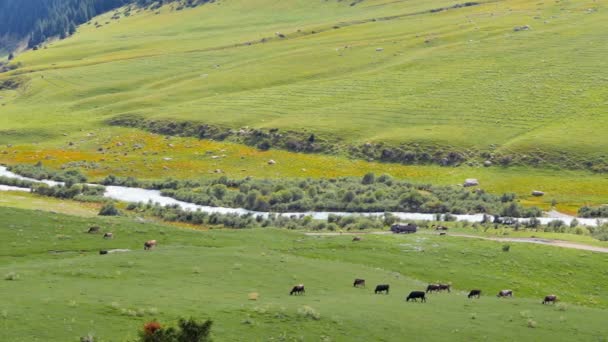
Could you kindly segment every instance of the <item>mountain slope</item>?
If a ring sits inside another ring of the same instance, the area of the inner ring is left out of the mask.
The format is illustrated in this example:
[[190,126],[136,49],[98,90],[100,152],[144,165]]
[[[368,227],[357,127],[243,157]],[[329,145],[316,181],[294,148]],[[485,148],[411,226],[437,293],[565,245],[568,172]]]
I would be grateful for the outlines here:
[[490,157],[496,163],[517,163],[603,170],[607,164],[604,153],[608,146],[604,128],[607,121],[607,44],[602,28],[606,20],[605,9],[593,1],[540,4],[517,0],[482,2],[474,6],[461,7],[452,1],[405,1],[365,0],[357,3],[260,0],[251,1],[227,0],[179,11],[166,6],[157,11],[143,11],[113,20],[114,13],[107,13],[78,28],[76,35],[40,50],[17,56],[20,69],[0,75],[1,81],[19,73],[30,81],[19,92],[5,90],[0,125],[11,132],[35,131],[52,136],[61,132],[47,123],[61,121],[63,130],[104,125],[108,119],[131,113],[147,119],[194,121],[226,128],[251,127],[309,132],[344,149],[372,147],[371,155],[381,159],[386,146],[400,158],[410,153],[444,156],[455,154],[461,160],[482,161]]

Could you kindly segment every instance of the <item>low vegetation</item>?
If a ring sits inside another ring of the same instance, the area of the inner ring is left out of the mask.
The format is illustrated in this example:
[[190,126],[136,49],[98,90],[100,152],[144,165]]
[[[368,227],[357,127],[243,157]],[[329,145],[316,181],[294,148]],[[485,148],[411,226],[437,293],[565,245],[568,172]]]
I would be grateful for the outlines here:
[[525,208],[516,202],[516,194],[491,195],[479,189],[471,190],[465,188],[416,184],[394,179],[388,175],[377,176],[371,172],[361,178],[347,177],[327,179],[229,179],[225,176],[216,179],[195,181],[180,181],[173,179],[157,182],[138,181],[134,178],[125,178],[108,176],[101,183],[105,185],[134,186],[161,189],[164,196],[172,197],[182,201],[208,206],[242,208],[258,211],[291,212],[323,211],[374,212],[409,212],[461,214],[470,213],[484,213],[509,217],[537,217],[542,215],[541,209],[531,207]]
[[[200,326],[208,316],[213,319],[212,337],[217,341],[256,340],[286,340],[337,341],[353,339],[399,341],[406,335],[429,341],[462,341],[479,340],[489,336],[497,340],[517,337],[519,341],[558,340],[598,340],[604,337],[607,289],[598,285],[606,282],[606,259],[604,254],[528,244],[513,244],[509,253],[502,252],[500,242],[419,233],[408,235],[365,235],[361,241],[353,242],[351,236],[308,236],[298,232],[268,228],[264,229],[194,231],[148,222],[143,224],[128,217],[99,217],[90,219],[49,213],[0,207],[0,238],[4,243],[0,250],[0,275],[19,274],[19,280],[0,282],[0,319],[5,340],[77,341],[82,336],[94,337],[94,341],[139,341],[141,328],[154,321],[167,330],[181,317],[194,317]],[[452,293],[429,294],[426,303],[406,303],[405,298],[411,290],[425,290],[427,283],[452,283]],[[554,292],[568,308],[541,304],[542,298]],[[111,241],[86,232],[90,226],[99,226],[101,232],[114,232]],[[306,294],[299,296],[288,296],[292,285],[306,284]],[[373,295],[375,284],[390,284],[390,295]],[[501,289],[513,289],[514,298],[498,299],[495,295]],[[467,299],[467,292],[475,287],[482,290],[481,299]],[[354,277],[365,278],[368,288],[352,288]],[[159,244],[150,251],[143,251],[142,243],[155,238]],[[125,251],[101,255],[98,251],[116,249]],[[48,324],[49,309],[56,324]],[[529,329],[529,320],[533,320],[535,329]],[[419,317],[442,317],[428,320]]]
[[7,167],[7,170],[22,176],[39,180],[49,180],[66,183],[66,185],[71,185],[77,183],[83,183],[87,181],[87,178],[77,170],[52,170],[43,166],[41,162],[39,162],[34,165],[28,164],[18,164]]
[[210,342],[211,340],[210,334],[211,332],[212,321],[208,320],[201,323],[198,322],[192,318],[188,319],[180,319],[176,328],[172,327],[163,327],[159,322],[149,322],[144,325],[143,329],[139,334],[139,342]]
[[591,218],[604,218],[608,217],[608,205],[601,205],[603,206],[598,206],[594,207],[590,206],[583,206],[583,207],[579,209],[578,214],[580,217]]

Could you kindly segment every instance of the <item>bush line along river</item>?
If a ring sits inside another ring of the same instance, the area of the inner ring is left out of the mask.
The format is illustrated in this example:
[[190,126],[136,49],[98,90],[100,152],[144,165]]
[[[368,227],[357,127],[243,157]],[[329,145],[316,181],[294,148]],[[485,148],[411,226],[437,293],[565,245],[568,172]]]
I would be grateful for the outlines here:
[[[168,197],[162,196],[160,190],[152,190],[132,187],[114,186],[106,186],[104,196],[107,198],[130,203],[145,202],[149,202],[158,203],[162,205],[178,205],[185,210],[199,210],[210,213],[235,214],[243,215],[248,214],[259,215],[266,217],[272,213],[253,211],[241,208],[233,208],[205,206],[181,201]],[[347,216],[349,215],[372,216],[380,216],[386,214],[382,212],[362,213],[344,212],[295,212],[291,213],[275,213],[279,215],[286,216],[301,215],[310,216],[314,219],[319,220],[325,220],[331,215]],[[436,220],[438,214],[425,213],[391,212],[395,216],[403,220]],[[38,180],[21,176],[7,170],[6,166],[0,166],[0,176],[11,178],[45,183],[51,186],[61,185],[64,183],[48,180]],[[543,224],[547,224],[552,221],[560,220],[569,225],[575,217],[553,211],[546,213],[547,217],[537,218]],[[453,215],[457,221],[482,222],[486,215],[482,214],[476,214],[472,215]],[[597,226],[608,221],[607,219],[576,218],[580,224],[590,226]],[[0,185],[0,191],[29,191],[29,188],[21,188],[17,187]],[[513,218],[521,222],[529,220],[528,218]]]

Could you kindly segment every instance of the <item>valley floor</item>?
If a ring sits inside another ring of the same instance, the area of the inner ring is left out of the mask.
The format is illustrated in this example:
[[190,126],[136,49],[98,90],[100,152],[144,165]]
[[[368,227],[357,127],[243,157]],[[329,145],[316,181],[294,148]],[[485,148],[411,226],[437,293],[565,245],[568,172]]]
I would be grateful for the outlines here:
[[[608,307],[606,287],[606,258],[599,253],[528,244],[515,244],[508,253],[501,251],[501,242],[456,237],[415,234],[404,236],[367,235],[362,241],[353,242],[351,236],[307,236],[299,232],[273,229],[218,230],[198,231],[124,218],[88,218],[12,208],[0,207],[0,236],[4,242],[0,248],[0,324],[9,341],[69,341],[90,333],[102,341],[131,341],[144,323],[154,319],[172,325],[181,316],[214,319],[213,333],[217,341],[277,341],[281,340],[342,341],[402,341],[405,335],[428,341],[456,340],[528,341],[553,340],[600,341],[607,337],[603,321]],[[405,303],[404,298],[411,290],[423,290],[427,283],[450,282],[454,290],[450,293],[430,294],[427,303]],[[114,240],[104,240],[100,235],[84,233],[92,224],[114,233]],[[556,305],[543,305],[539,302],[548,293],[557,293],[562,301]],[[306,295],[289,297],[289,288],[298,283],[305,283]],[[390,295],[373,295],[373,287],[382,283],[391,284]],[[514,289],[515,298],[499,299],[493,295],[504,288]],[[471,288],[483,289],[481,300],[469,300],[465,296]],[[149,239],[157,239],[160,245],[151,251],[143,251],[142,243]],[[368,285],[365,289],[352,288],[353,278],[365,278]],[[99,255],[99,249],[126,249],[123,253]]]

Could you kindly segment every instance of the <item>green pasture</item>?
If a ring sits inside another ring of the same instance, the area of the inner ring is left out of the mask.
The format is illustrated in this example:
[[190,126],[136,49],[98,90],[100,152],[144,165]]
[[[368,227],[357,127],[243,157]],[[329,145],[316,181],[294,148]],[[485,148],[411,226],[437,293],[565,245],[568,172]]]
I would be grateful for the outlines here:
[[[101,341],[130,341],[145,322],[155,319],[170,325],[182,316],[214,319],[214,338],[219,341],[242,341],[245,335],[249,341],[402,341],[405,336],[424,341],[456,340],[527,341],[552,340],[602,341],[608,337],[605,330],[607,266],[604,255],[543,246],[515,245],[509,253],[502,252],[500,243],[423,235],[397,236],[365,236],[362,242],[354,243],[349,236],[325,237],[307,236],[301,233],[274,229],[197,231],[134,221],[128,218],[87,218],[10,208],[0,208],[0,233],[3,243],[0,250],[0,323],[5,339],[12,341],[75,341],[81,336],[91,333]],[[404,302],[408,291],[423,289],[427,282],[452,282],[453,293],[431,294],[426,304]],[[92,224],[114,233],[114,240],[104,240],[100,235],[84,233]],[[540,305],[543,295],[556,292],[563,299],[560,305]],[[392,286],[390,295],[373,295],[373,285],[387,282]],[[308,292],[302,296],[288,296],[291,285],[304,283]],[[484,290],[481,300],[468,300],[465,293],[474,286]],[[514,289],[515,298],[499,299],[493,295],[502,288]],[[158,239],[159,245],[155,250],[144,252],[141,244],[148,239]],[[366,289],[351,288],[354,277],[366,278],[368,285]],[[128,252],[98,255],[99,249],[131,248]],[[257,300],[248,299],[257,292]]]
[[[19,70],[0,76],[0,80],[19,74],[30,82],[19,90],[0,90],[2,141],[41,142],[63,133],[102,126],[104,120],[126,112],[148,117],[193,120],[234,128],[245,126],[305,130],[352,145],[369,142],[416,143],[453,151],[488,151],[543,155],[554,160],[600,161],[608,145],[603,128],[606,124],[606,48],[602,31],[606,18],[602,3],[586,1],[536,3],[522,0],[481,1],[479,5],[431,13],[432,9],[456,5],[453,1],[406,1],[366,0],[359,2],[326,1],[228,0],[176,12],[167,6],[158,11],[132,11],[132,16],[111,20],[112,12],[91,20],[94,24],[82,25],[75,36],[17,56],[15,62],[23,63]],[[530,30],[515,32],[513,27],[528,25]]]

